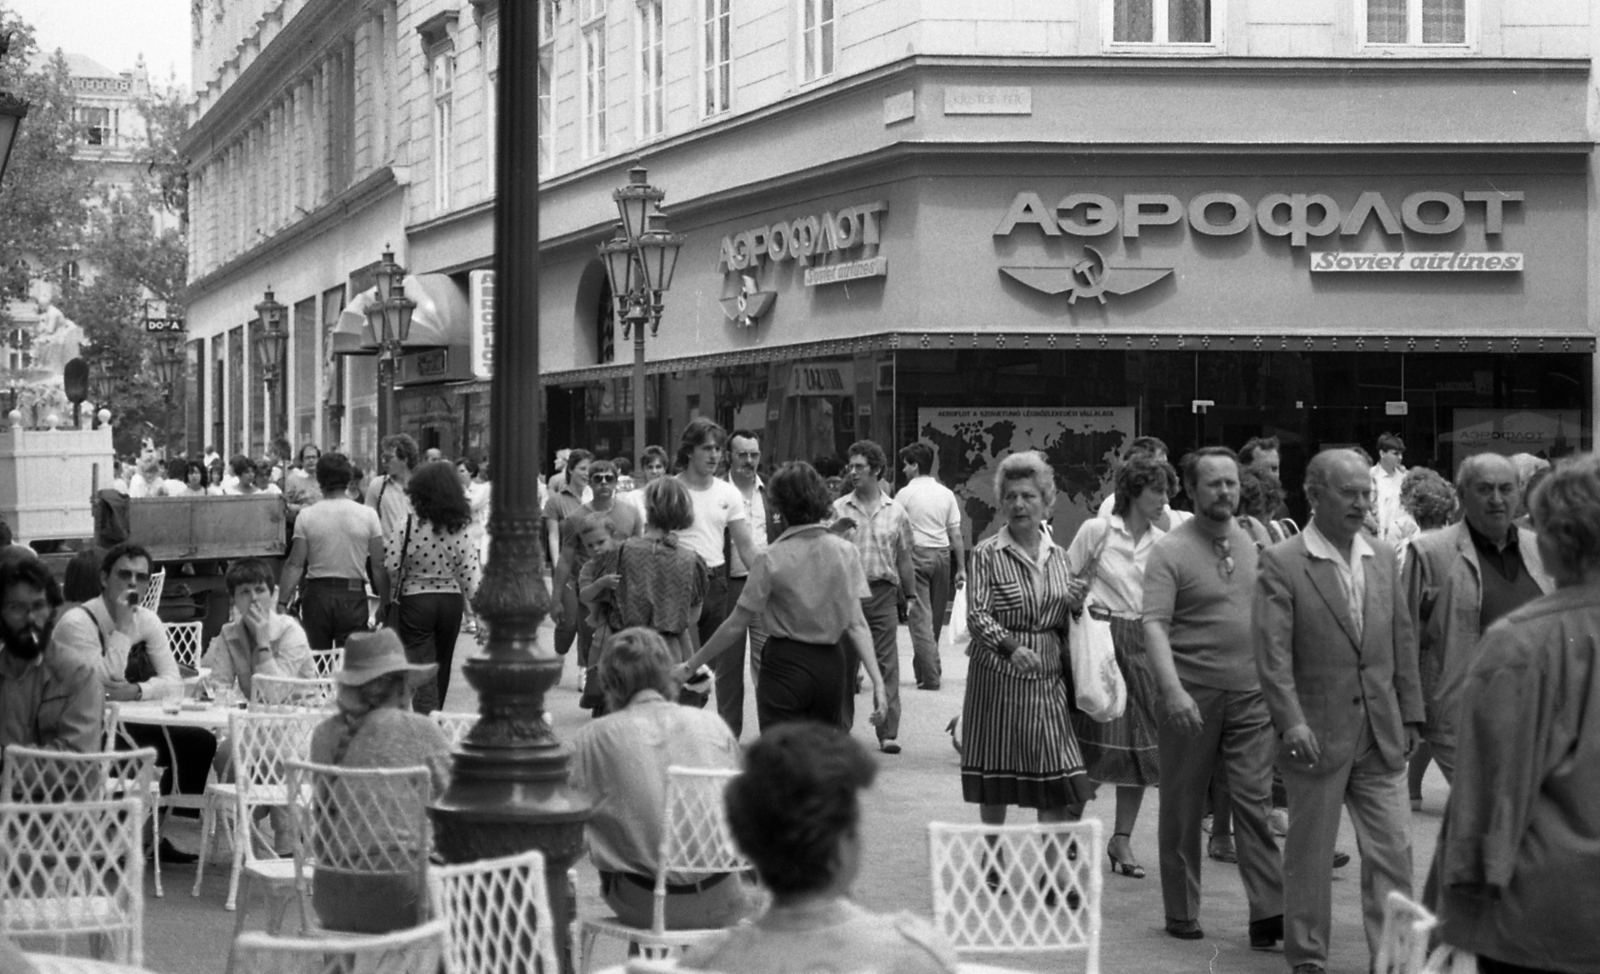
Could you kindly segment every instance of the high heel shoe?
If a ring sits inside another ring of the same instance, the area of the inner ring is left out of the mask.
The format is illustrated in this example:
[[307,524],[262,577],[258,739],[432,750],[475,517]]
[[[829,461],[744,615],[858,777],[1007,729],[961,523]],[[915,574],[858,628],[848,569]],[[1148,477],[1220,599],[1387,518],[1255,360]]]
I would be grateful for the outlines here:
[[[1139,863],[1119,860],[1112,852],[1108,843],[1107,853],[1112,873],[1130,878],[1141,879],[1146,877],[1146,870]],[[1127,833],[1113,833],[1113,840],[1119,837],[1131,840],[1131,835]]]

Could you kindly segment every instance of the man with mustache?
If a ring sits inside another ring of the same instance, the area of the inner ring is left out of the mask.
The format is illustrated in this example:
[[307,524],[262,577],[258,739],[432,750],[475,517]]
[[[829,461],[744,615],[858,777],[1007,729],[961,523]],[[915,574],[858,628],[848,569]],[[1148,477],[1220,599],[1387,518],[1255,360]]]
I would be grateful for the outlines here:
[[62,599],[56,581],[41,562],[32,558],[0,567],[0,746],[15,744],[85,753],[101,749],[103,739],[102,712],[104,693],[96,668],[88,661],[50,646],[54,614]]
[[1479,639],[1494,621],[1554,588],[1554,582],[1544,568],[1534,531],[1515,526],[1519,481],[1511,460],[1497,454],[1480,453],[1462,462],[1456,478],[1457,494],[1465,515],[1462,522],[1414,537],[1407,549],[1403,577],[1412,623],[1418,639],[1419,668],[1426,715],[1422,733],[1447,780],[1453,781],[1456,755],[1456,720],[1461,694],[1476,658]]

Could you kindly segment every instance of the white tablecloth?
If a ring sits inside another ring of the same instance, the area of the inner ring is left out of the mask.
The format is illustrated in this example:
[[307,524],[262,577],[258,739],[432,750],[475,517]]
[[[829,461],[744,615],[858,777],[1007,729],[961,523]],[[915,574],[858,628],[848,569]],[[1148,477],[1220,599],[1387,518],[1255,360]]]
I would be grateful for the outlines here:
[[197,710],[183,709],[174,714],[165,712],[160,701],[134,701],[118,704],[120,722],[168,726],[197,727],[213,730],[223,730],[228,726],[228,715],[234,710],[214,705]]

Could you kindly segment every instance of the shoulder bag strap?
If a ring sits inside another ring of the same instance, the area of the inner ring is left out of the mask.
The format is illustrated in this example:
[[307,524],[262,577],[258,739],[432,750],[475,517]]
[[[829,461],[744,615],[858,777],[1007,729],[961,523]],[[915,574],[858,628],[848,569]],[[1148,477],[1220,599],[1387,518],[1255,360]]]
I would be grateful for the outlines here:
[[412,515],[408,515],[401,553],[397,573],[397,579],[393,585],[391,598],[391,602],[398,602],[401,597],[406,573],[406,562],[413,519]]

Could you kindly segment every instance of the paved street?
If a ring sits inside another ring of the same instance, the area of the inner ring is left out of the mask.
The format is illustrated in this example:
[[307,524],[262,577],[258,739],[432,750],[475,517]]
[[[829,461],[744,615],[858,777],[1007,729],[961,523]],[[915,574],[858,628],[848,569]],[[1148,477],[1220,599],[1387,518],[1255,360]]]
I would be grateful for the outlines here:
[[[946,659],[946,681],[941,692],[918,692],[910,680],[910,642],[902,628],[903,754],[881,758],[882,771],[863,812],[868,860],[856,889],[859,900],[873,910],[908,910],[927,915],[929,904],[925,823],[931,820],[975,821],[976,811],[960,801],[957,757],[942,729],[959,710],[965,682],[965,658]],[[1102,960],[1108,972],[1249,972],[1284,974],[1282,953],[1251,953],[1245,935],[1246,905],[1235,868],[1207,861],[1206,896],[1201,919],[1207,938],[1183,943],[1164,935],[1156,867],[1155,826],[1156,798],[1149,795],[1133,845],[1149,875],[1143,880],[1106,876]],[[209,868],[201,897],[191,899],[192,868],[168,867],[165,899],[147,899],[146,963],[164,974],[214,974],[222,970],[236,915],[223,910],[228,867]],[[1330,974],[1362,974],[1369,965],[1359,918],[1359,864],[1337,871],[1334,887],[1335,924]],[[1429,861],[1446,790],[1436,769],[1430,773],[1424,810],[1413,818],[1413,837],[1419,880]],[[566,740],[588,717],[578,710],[574,668],[570,665],[548,704],[560,736]],[[1082,958],[1050,955],[996,957],[993,962],[1038,971],[1082,971]],[[602,909],[592,868],[580,866],[580,910],[590,914]],[[471,692],[464,680],[455,679],[447,706],[450,710],[472,710]],[[182,819],[168,829],[182,848],[195,848],[197,828]],[[1109,823],[1112,799],[1109,791],[1087,811]],[[621,961],[621,947],[602,941],[600,962]],[[257,903],[247,917],[247,927],[263,924],[265,909]],[[1356,846],[1347,821],[1339,845],[1354,855]],[[755,724],[753,701],[746,718],[746,740],[752,736]],[[475,647],[465,638],[458,649],[458,661]],[[871,731],[862,726],[856,736],[871,744]]]

